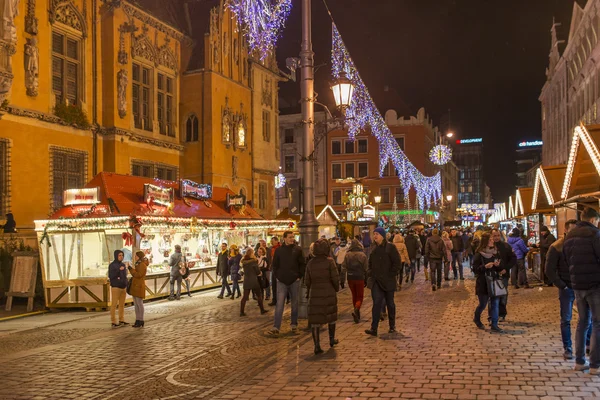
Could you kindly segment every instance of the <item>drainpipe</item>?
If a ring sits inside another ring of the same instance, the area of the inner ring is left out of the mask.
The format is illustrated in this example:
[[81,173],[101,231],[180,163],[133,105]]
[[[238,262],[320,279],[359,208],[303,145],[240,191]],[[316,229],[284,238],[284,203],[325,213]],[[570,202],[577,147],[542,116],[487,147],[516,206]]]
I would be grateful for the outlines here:
[[[251,129],[252,131],[252,140],[250,140],[251,146],[250,150],[251,160],[251,192],[252,206],[257,209],[257,204],[253,203],[254,197],[254,173],[255,165],[254,158],[255,158],[253,146],[254,142],[254,126]],[[249,84],[251,96],[251,114],[251,118],[254,125],[254,92],[253,87],[254,79],[253,81],[254,64],[250,60],[249,65]],[[272,138],[275,140],[275,137]]]
[[93,176],[96,176],[98,172],[98,157],[97,152],[98,143],[97,108],[97,53],[96,55],[97,47],[96,21],[97,19],[97,0],[92,1],[93,12],[92,35],[92,72],[93,94],[92,104],[93,108],[92,112],[93,152],[92,156],[93,172]]
[[201,90],[203,102],[202,101],[201,118],[201,124],[202,128],[201,139],[201,182],[206,184],[204,171],[205,165],[205,105],[206,100],[205,91],[205,72],[204,69],[201,73]]

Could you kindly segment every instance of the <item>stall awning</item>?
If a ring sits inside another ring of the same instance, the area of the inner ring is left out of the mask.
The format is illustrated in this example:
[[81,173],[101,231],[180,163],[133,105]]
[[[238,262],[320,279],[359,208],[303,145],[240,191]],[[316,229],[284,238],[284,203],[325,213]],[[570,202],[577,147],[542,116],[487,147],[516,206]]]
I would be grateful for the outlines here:
[[531,208],[536,212],[553,212],[554,210],[553,204],[560,199],[561,192],[566,170],[566,165],[539,167],[536,172],[536,177],[534,187],[533,198]]
[[[188,197],[184,199],[180,195],[180,181],[170,181],[111,173],[101,172],[87,184],[86,188],[100,187],[100,202],[93,207],[88,205],[65,206],[54,213],[50,219],[67,218],[85,218],[128,216],[132,215],[143,216],[210,219],[263,219],[248,203],[242,207],[231,207],[226,209],[225,205],[227,194],[236,195],[230,189],[212,187],[212,198],[208,200],[200,200]],[[172,206],[144,203],[144,184],[149,184],[164,188],[174,188],[174,197]]]
[[513,199],[514,196],[509,196],[508,207],[507,219],[513,219],[515,216],[515,203]]
[[[333,225],[337,224],[340,220],[337,214],[330,205],[316,205],[315,208],[315,216],[321,225]],[[294,220],[297,224],[300,220],[300,215],[290,214],[288,208],[284,208],[276,218],[278,220]]]
[[[600,138],[600,125],[596,125],[584,126],[582,125],[575,128],[567,167],[561,193],[561,200],[584,194],[596,192],[600,191],[600,152],[599,148]],[[560,199],[555,199],[555,204]]]
[[519,216],[522,217],[532,212],[533,188],[520,188],[516,190],[515,199],[515,216]]

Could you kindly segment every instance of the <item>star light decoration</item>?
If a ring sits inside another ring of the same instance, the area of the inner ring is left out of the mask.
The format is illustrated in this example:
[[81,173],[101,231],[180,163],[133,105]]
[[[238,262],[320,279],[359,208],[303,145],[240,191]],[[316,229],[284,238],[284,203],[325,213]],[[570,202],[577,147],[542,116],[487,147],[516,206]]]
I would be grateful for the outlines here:
[[431,149],[429,155],[431,162],[437,165],[441,166],[447,164],[451,160],[452,156],[452,152],[449,146],[443,145],[437,145]]
[[346,122],[350,139],[354,140],[359,132],[370,127],[371,132],[377,139],[379,144],[380,166],[379,175],[382,176],[386,165],[391,161],[396,169],[403,189],[405,198],[409,198],[409,190],[414,187],[416,192],[418,208],[422,209],[438,202],[441,197],[441,176],[440,172],[431,177],[424,176],[410,161],[399,146],[376,106],[359,74],[335,24],[332,23],[332,74],[335,79],[339,79],[343,72],[355,85],[351,105],[346,111]]
[[284,187],[286,183],[286,177],[280,171],[278,175],[275,176],[275,187],[276,189],[280,189]]
[[234,15],[237,20],[238,24],[242,28],[248,43],[250,53],[257,52],[263,61],[272,51],[288,16],[292,7],[292,0],[229,0],[228,7]]

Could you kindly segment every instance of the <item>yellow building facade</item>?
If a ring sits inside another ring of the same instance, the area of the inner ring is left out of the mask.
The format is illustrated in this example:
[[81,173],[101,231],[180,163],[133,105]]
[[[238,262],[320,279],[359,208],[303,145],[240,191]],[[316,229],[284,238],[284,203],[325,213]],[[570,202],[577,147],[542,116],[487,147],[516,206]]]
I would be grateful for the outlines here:
[[[75,0],[5,0],[9,5],[0,9],[0,109],[0,214],[13,212],[19,229],[32,228],[34,220],[43,218],[62,205],[62,193],[65,189],[81,187],[99,172],[105,171],[171,180],[182,178],[230,188],[258,204],[258,178],[268,184],[267,192],[272,195],[276,165],[259,164],[261,173],[255,171],[256,158],[277,154],[276,143],[260,147],[260,153],[253,151],[255,135],[262,137],[262,123],[256,124],[257,111],[253,109],[252,64],[245,41],[223,1],[190,2],[185,7],[177,0],[140,0],[135,5],[125,1]],[[274,196],[261,203],[265,216],[274,216]],[[272,97],[277,98],[276,68],[269,71],[273,76]],[[276,108],[272,108],[273,128],[276,133]]]

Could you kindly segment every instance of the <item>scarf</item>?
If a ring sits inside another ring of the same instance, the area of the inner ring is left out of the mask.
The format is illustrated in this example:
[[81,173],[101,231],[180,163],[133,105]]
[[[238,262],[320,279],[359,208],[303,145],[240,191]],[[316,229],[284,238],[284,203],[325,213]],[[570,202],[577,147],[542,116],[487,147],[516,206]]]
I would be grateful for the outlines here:
[[497,253],[497,251],[495,247],[491,249],[489,248],[480,251],[480,253],[484,258],[489,259],[494,257]]

